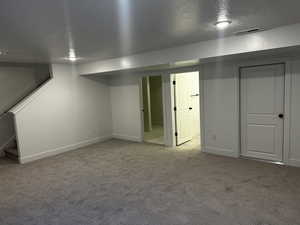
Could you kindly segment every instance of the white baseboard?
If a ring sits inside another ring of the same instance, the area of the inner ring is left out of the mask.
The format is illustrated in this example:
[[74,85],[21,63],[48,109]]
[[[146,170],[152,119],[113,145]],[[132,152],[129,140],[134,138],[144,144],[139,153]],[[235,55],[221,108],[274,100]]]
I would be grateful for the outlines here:
[[286,165],[296,167],[300,167],[300,160],[290,159],[289,159],[286,164]]
[[130,136],[119,134],[114,134],[113,133],[112,138],[124,140],[136,142],[142,142],[141,138],[140,137]]
[[202,152],[218,155],[220,155],[224,156],[237,158],[239,157],[235,151],[231,149],[225,149],[213,147],[203,147],[202,150]]
[[45,158],[51,156],[57,155],[62,153],[84,147],[90,145],[100,142],[102,142],[110,139],[113,137],[110,135],[106,136],[105,136],[92,139],[84,141],[69,145],[46,151],[36,154],[24,157],[20,157],[18,161],[22,164],[34,161],[40,159]]

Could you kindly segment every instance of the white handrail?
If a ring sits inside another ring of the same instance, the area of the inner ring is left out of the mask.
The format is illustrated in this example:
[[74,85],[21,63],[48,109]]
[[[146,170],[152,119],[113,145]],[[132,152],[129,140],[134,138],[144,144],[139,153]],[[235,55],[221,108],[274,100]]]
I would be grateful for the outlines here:
[[8,111],[9,113],[16,114],[20,111],[27,105],[31,102],[39,95],[53,82],[53,78],[51,76],[49,80],[48,80],[43,84],[35,90],[29,95],[26,97],[20,102]]

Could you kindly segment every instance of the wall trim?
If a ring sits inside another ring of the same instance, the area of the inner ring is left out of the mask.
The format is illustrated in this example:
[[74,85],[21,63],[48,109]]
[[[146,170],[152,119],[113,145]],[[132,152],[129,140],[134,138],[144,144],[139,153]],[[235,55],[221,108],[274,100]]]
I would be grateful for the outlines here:
[[79,142],[74,144],[68,145],[54,149],[50,150],[24,157],[19,157],[19,162],[22,164],[27,163],[41,159],[48,157],[53,156],[66,152],[74,150],[91,145],[97,143],[109,140],[113,137],[110,135],[106,135],[108,136],[104,136],[91,139]]
[[203,69],[203,66],[200,66],[199,71],[199,89],[200,99],[199,97],[200,102],[199,107],[200,105],[200,128],[201,136],[200,134],[201,142],[200,149],[205,152],[205,137],[206,133],[205,126],[205,103],[204,105],[205,100],[204,81],[205,77]]
[[300,167],[300,160],[292,159],[288,159],[287,162],[284,162],[287,166]]
[[174,107],[174,100],[173,83],[172,85],[173,78],[173,74],[168,73],[164,73],[163,75],[162,73],[162,82],[163,82],[162,86],[162,90],[163,94],[162,93],[163,101],[163,106],[164,126],[164,142],[165,146],[170,147],[176,147],[175,129]]
[[141,137],[131,136],[121,134],[115,133],[116,134],[112,134],[112,138],[117,139],[130,141],[137,142],[142,142],[142,138]]
[[[141,138],[140,137],[141,141],[144,140],[144,109],[143,92],[143,78],[144,78],[143,76],[138,79],[139,95],[139,100],[140,118],[140,125],[139,123],[140,130],[139,130]],[[123,137],[128,135],[121,135],[117,134],[114,136],[120,136],[120,138],[116,137],[114,138],[118,139],[127,140],[131,140],[132,142],[131,138],[135,138],[134,139],[137,137],[129,137],[129,139],[128,139],[125,137]],[[146,75],[147,81],[147,87],[149,84],[149,79]],[[151,110],[151,106],[149,101],[148,104],[148,108],[150,105],[150,112]],[[150,121],[151,129],[152,131],[152,124]],[[148,93],[149,96],[148,101],[150,97],[150,93]],[[132,140],[135,141],[137,140]],[[150,119],[151,121],[151,118]]]
[[292,165],[300,166],[300,162],[296,163],[293,163],[294,160],[290,160],[289,158],[291,149],[290,150],[291,138],[291,120],[292,94],[292,78],[293,80],[292,73],[292,62],[290,61],[286,61],[285,64],[285,86],[284,107],[284,128],[283,133],[284,131],[283,144],[283,162],[288,165]]

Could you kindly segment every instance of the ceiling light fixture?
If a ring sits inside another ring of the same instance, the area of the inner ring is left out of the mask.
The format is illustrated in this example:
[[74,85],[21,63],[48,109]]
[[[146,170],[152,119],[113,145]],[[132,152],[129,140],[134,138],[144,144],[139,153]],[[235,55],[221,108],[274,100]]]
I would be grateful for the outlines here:
[[129,60],[125,59],[124,58],[121,62],[121,65],[126,68],[131,66],[131,62]]
[[68,59],[73,62],[74,62],[78,59],[75,57],[69,57]]
[[227,20],[221,20],[223,21],[219,21],[215,23],[215,25],[219,30],[223,30],[227,28],[232,22],[233,21]]
[[69,57],[68,58],[71,62],[75,62],[77,59],[75,52],[75,50],[74,49],[70,49],[69,52]]

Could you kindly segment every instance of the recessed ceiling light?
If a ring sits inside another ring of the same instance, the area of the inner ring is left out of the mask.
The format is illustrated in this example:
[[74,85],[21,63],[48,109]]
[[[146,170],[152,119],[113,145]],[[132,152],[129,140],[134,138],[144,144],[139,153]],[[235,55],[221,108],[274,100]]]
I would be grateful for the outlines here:
[[233,21],[227,20],[221,20],[223,21],[219,21],[215,23],[215,26],[220,30],[226,29],[232,22]]
[[75,62],[77,59],[75,52],[75,50],[71,48],[69,51],[69,55],[68,59],[73,62]]
[[75,62],[82,59],[83,58],[73,57],[68,56],[66,57],[60,58],[65,61]]
[[121,62],[121,65],[124,67],[130,67],[131,66],[131,62],[129,60],[125,59],[124,58]]
[[75,57],[69,57],[68,59],[73,62],[74,62],[78,59]]

